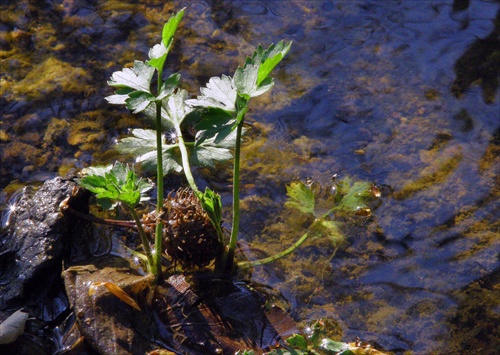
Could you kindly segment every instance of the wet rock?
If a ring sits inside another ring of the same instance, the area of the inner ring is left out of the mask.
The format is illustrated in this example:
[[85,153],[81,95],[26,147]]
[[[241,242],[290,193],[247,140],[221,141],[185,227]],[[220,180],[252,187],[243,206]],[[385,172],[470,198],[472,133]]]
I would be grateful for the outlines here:
[[[101,354],[135,354],[155,350],[167,350],[185,354],[234,354],[237,350],[252,349],[258,354],[275,345],[283,338],[297,332],[294,322],[288,314],[279,307],[274,305],[273,298],[254,289],[247,283],[215,278],[211,275],[173,275],[160,285],[152,286],[151,277],[141,275],[132,269],[127,261],[117,257],[107,256],[70,267],[63,272],[67,293],[81,333],[89,344]],[[123,289],[141,307],[140,311],[122,301],[105,287],[99,286],[104,283],[110,283]]]
[[9,219],[7,228],[0,235],[0,310],[28,303],[36,303],[51,288],[51,283],[60,272],[63,258],[70,245],[72,229],[81,227],[83,223],[72,216],[62,215],[59,210],[59,205],[65,198],[70,197],[69,203],[73,208],[81,210],[81,206],[87,206],[88,195],[74,183],[60,178],[56,178],[45,182],[43,186],[33,194],[26,191],[14,207]]
[[[153,333],[152,324],[148,322],[147,315],[126,304],[102,286],[94,286],[94,293],[89,292],[92,285],[98,285],[103,282],[107,282],[117,285],[133,298],[141,294],[152,280],[133,271],[124,259],[113,257],[105,257],[79,265],[75,265],[62,272],[70,304],[76,317],[77,323],[81,333],[89,344],[101,354],[142,354],[161,347],[149,339]],[[140,307],[144,309],[144,304],[139,300]]]
[[154,311],[159,319],[160,334],[172,344],[187,346],[190,354],[233,354],[239,350],[247,349],[259,353],[270,350],[272,346],[277,346],[282,339],[299,332],[289,314],[272,301],[281,299],[269,290],[258,290],[248,283],[235,281],[227,278],[222,279],[209,275],[200,274],[189,277],[182,275],[171,276],[166,283],[156,288],[153,304]]

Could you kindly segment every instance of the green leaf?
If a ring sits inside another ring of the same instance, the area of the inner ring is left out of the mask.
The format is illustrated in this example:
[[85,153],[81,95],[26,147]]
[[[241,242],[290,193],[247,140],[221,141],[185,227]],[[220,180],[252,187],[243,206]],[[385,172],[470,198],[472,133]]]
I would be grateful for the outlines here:
[[146,62],[153,67],[160,71],[163,70],[164,64],[166,60],[169,51],[167,47],[162,43],[154,45],[149,52],[149,56],[150,60]]
[[274,84],[273,79],[268,76],[274,68],[283,58],[289,51],[292,42],[287,42],[281,41],[275,45],[271,44],[265,51],[260,45],[254,52],[251,58],[247,58],[244,66],[237,69],[234,76],[234,83],[237,89],[239,95],[247,99],[258,96],[271,89]]
[[[235,123],[234,117],[228,112],[218,108],[209,108],[200,113],[202,118],[195,126],[197,131],[195,144],[199,145],[204,142],[204,141],[213,137],[213,142],[218,144],[226,140],[233,130],[233,127]],[[236,135],[234,135],[234,140],[229,147],[234,147]]]
[[345,241],[345,236],[340,228],[341,222],[333,221],[320,218],[320,219],[315,220],[313,224],[309,228],[309,234],[314,238],[320,238],[327,237],[331,242],[334,247],[336,247]]
[[168,49],[169,49],[172,43],[174,35],[177,29],[178,25],[182,19],[183,17],[185,8],[183,8],[176,14],[171,16],[167,22],[164,26],[162,33],[162,42],[164,46]]
[[195,99],[188,100],[185,102],[189,105],[197,107],[210,107],[219,108],[229,112],[235,112],[236,110],[235,103],[236,105],[237,92],[236,88],[231,77],[223,75],[220,77],[212,77],[206,85],[206,87],[199,89],[202,95]]
[[352,212],[356,211],[360,208],[367,208],[366,201],[372,198],[371,191],[371,184],[367,182],[362,181],[358,181],[351,185],[351,180],[349,177],[345,177],[345,178],[337,183],[337,189],[342,198],[338,203],[332,210],[340,210]]
[[104,98],[111,104],[121,104],[126,105],[126,99],[128,99],[130,93],[134,92],[134,89],[128,88],[121,88],[115,91],[115,95],[111,95]]
[[[129,154],[136,157],[136,163],[142,163],[144,169],[151,171],[156,170],[157,158],[156,131],[145,129],[135,129],[131,132],[133,136],[124,138],[118,141],[117,149],[120,153]],[[178,150],[177,145],[168,145],[164,139],[162,142],[163,150],[162,156],[163,160],[163,172],[166,176],[170,171],[182,172],[182,166],[180,162],[180,153]]]
[[225,162],[232,159],[233,157],[231,150],[235,145],[236,141],[236,131],[232,130],[230,123],[233,121],[228,121],[226,125],[219,131],[215,128],[211,133],[205,135],[206,131],[201,131],[197,133],[195,144],[190,153],[190,159],[192,164],[198,166],[203,166],[214,167],[216,162]]
[[234,83],[237,89],[238,94],[248,99],[254,96],[253,94],[257,91],[258,87],[257,83],[258,73],[258,66],[251,64],[245,64],[244,68],[239,67],[236,71],[234,77]]
[[170,75],[163,83],[161,87],[160,92],[157,98],[155,99],[160,100],[161,100],[170,95],[173,94],[180,80],[180,74],[176,73]]
[[125,102],[126,102],[127,108],[131,110],[135,114],[145,110],[150,103],[156,99],[152,94],[140,91],[136,91],[129,94]]
[[285,340],[291,346],[295,348],[297,348],[301,350],[307,350],[308,345],[307,341],[303,336],[298,334],[295,334]]
[[288,199],[285,203],[285,206],[290,207],[296,208],[305,213],[310,213],[314,214],[315,203],[315,199],[313,191],[307,186],[301,182],[293,182],[288,186],[286,187],[287,191]]
[[204,193],[199,192],[198,197],[201,203],[203,208],[207,213],[211,221],[216,228],[220,228],[222,220],[222,204],[220,195],[208,188],[206,188]]
[[186,115],[193,110],[193,109],[185,104],[185,101],[188,95],[186,90],[180,90],[169,97],[168,100],[164,100],[162,103],[167,115],[167,120],[175,127],[179,127]]
[[260,86],[261,84],[268,76],[274,68],[283,58],[289,51],[291,46],[292,42],[287,43],[282,40],[275,45],[273,44],[269,46],[267,50],[263,50],[261,46],[255,51],[252,59],[254,63],[260,62],[259,71],[257,82],[257,85]]
[[209,167],[215,167],[215,162],[224,162],[232,159],[233,156],[229,149],[223,148],[219,146],[210,144],[205,142],[204,144],[198,146],[192,151],[191,156],[191,163],[196,166]]
[[184,13],[184,9],[181,9],[176,15],[172,15],[164,26],[162,33],[162,42],[159,44],[157,44],[150,49],[149,54],[149,59],[148,64],[155,68],[160,72],[162,71],[173,40],[174,35],[179,24],[182,18]]
[[109,85],[114,87],[121,88],[129,88],[137,90],[150,93],[150,83],[155,70],[153,67],[141,61],[134,61],[134,65],[133,68],[125,68],[121,71],[114,72],[108,82]]
[[348,344],[342,342],[332,341],[334,340],[327,338],[323,338],[321,342],[319,349],[327,353],[328,354],[336,354],[340,352],[342,352],[349,349],[350,348]]
[[114,165],[103,167],[91,168],[84,171],[87,175],[77,180],[78,184],[87,189],[95,194],[98,202],[104,208],[109,209],[114,207],[114,202],[122,202],[133,208],[140,202],[149,198],[144,194],[152,188],[152,184],[138,178],[134,171],[130,169],[128,165],[124,165],[117,161]]

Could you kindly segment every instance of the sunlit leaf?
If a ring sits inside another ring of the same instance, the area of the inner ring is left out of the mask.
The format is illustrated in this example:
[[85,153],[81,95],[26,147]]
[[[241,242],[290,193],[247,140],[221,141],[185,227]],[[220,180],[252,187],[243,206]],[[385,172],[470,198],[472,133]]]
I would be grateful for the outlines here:
[[255,63],[260,63],[257,84],[260,87],[262,83],[268,76],[274,68],[283,58],[289,51],[291,46],[292,42],[288,42],[280,41],[275,45],[273,44],[269,46],[267,50],[264,50],[260,45],[254,53],[252,60]]
[[342,342],[334,341],[333,340],[328,338],[325,338],[321,340],[320,349],[328,353],[329,354],[333,354],[337,353],[342,352],[349,349],[350,348],[348,344]]
[[260,46],[256,49],[251,57],[247,59],[244,66],[237,69],[234,76],[234,84],[236,87],[239,95],[247,99],[258,96],[271,89],[274,83],[272,78],[268,77],[271,72],[274,68],[283,58],[288,52],[291,46],[291,42],[280,41],[277,45],[272,44],[266,49],[264,49]]
[[108,209],[114,207],[114,202],[121,202],[126,204],[131,207],[135,206],[140,202],[148,199],[146,192],[152,188],[152,184],[145,180],[139,179],[133,170],[120,162],[116,162],[114,165],[106,167],[87,169],[87,175],[77,180],[78,184],[87,189],[95,194],[98,202],[102,207]]
[[162,32],[162,42],[166,48],[170,48],[171,44],[172,44],[173,38],[179,24],[183,17],[185,8],[183,8],[174,15],[172,15],[164,26]]
[[119,104],[126,105],[126,101],[129,97],[129,94],[135,91],[135,90],[128,87],[124,88],[121,88],[115,91],[115,95],[111,95],[104,98],[111,104]]
[[151,102],[155,100],[155,98],[152,94],[144,92],[136,91],[131,93],[130,93],[127,99],[126,100],[126,104],[127,108],[131,110],[134,114],[136,114],[144,110]]
[[150,83],[155,70],[153,67],[141,61],[134,61],[134,65],[133,68],[125,68],[121,71],[114,72],[108,82],[109,85],[114,87],[121,88],[131,88],[136,90],[150,93]]
[[160,90],[160,93],[156,99],[161,100],[168,96],[172,94],[176,88],[180,80],[180,74],[176,73],[175,73],[171,75],[163,82],[163,83]]
[[167,115],[167,119],[172,123],[174,127],[180,125],[187,114],[193,110],[193,108],[185,104],[188,94],[186,90],[180,90],[172,95],[166,100],[163,101],[163,107],[165,108]]
[[288,199],[285,203],[285,206],[296,208],[305,213],[310,213],[314,214],[315,201],[315,197],[313,191],[307,186],[301,182],[293,182],[288,186],[286,187],[287,191]]
[[308,345],[307,341],[302,335],[298,334],[294,334],[285,341],[292,347],[302,350],[306,350]]
[[236,104],[237,91],[235,86],[231,77],[223,75],[220,77],[212,77],[206,85],[206,87],[200,89],[202,95],[195,99],[188,100],[185,102],[189,105],[197,107],[213,107],[222,109],[231,112],[236,112],[235,102]]

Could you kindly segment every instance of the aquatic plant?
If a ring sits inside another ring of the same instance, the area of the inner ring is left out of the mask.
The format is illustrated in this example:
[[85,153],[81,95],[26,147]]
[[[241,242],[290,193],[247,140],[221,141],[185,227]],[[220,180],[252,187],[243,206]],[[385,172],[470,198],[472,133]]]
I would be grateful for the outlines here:
[[[163,29],[161,42],[150,49],[148,61],[135,61],[133,66],[113,73],[108,84],[116,89],[115,94],[107,97],[107,101],[112,104],[124,105],[135,114],[141,113],[145,119],[154,129],[132,129],[131,136],[119,140],[117,147],[119,151],[132,155],[143,168],[156,170],[157,200],[156,210],[140,219],[134,210],[140,202],[148,200],[146,193],[153,187],[147,180],[139,179],[129,166],[118,163],[105,167],[89,168],[84,171],[85,176],[78,180],[79,184],[96,194],[97,201],[104,209],[113,209],[119,202],[132,215],[137,226],[145,255],[133,253],[147,263],[149,273],[160,276],[161,255],[164,247],[171,260],[187,269],[206,265],[215,259],[215,273],[228,274],[235,268],[234,256],[238,238],[240,218],[240,153],[246,115],[250,100],[270,90],[275,82],[269,75],[290,50],[291,42],[281,41],[266,48],[259,46],[235,72],[233,76],[211,77],[196,99],[189,99],[187,92],[179,87],[180,74],[174,73],[163,79],[164,66],[177,28],[184,14],[184,8],[168,20]],[[227,245],[222,226],[222,205],[220,195],[208,188],[200,192],[192,173],[192,166],[214,167],[216,163],[233,160],[233,199],[232,228]],[[355,188],[352,193],[344,193],[328,213],[316,216],[313,225],[294,245],[282,252],[261,260],[241,262],[238,266],[247,267],[270,262],[289,254],[301,245],[310,235],[339,234],[336,223],[328,219],[328,214],[345,205],[358,204],[363,195]],[[304,213],[314,213],[314,192],[304,184],[296,183],[288,186],[289,206],[296,207]],[[170,194],[163,204],[163,176],[172,172],[183,173],[189,185],[189,189]],[[154,247],[149,246],[148,233],[155,236]],[[156,89],[152,89],[152,85],[156,80]]]
[[[266,353],[266,355],[386,355],[386,353],[378,350],[368,343],[358,341],[350,343],[335,341],[328,337],[326,330],[326,323],[322,320],[317,320],[303,330],[303,334],[294,334],[286,339],[284,346]],[[237,351],[235,355],[255,355],[254,350]]]

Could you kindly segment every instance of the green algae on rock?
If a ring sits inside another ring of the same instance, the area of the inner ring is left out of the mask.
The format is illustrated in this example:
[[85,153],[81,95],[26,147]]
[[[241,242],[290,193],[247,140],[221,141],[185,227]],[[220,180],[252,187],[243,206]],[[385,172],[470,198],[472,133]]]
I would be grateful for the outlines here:
[[57,92],[58,96],[62,93],[69,94],[83,94],[91,77],[85,69],[71,66],[71,64],[64,62],[52,57],[50,57],[41,63],[35,66],[27,75],[24,79],[12,85],[11,90],[16,95],[25,96],[31,100],[44,99]]

